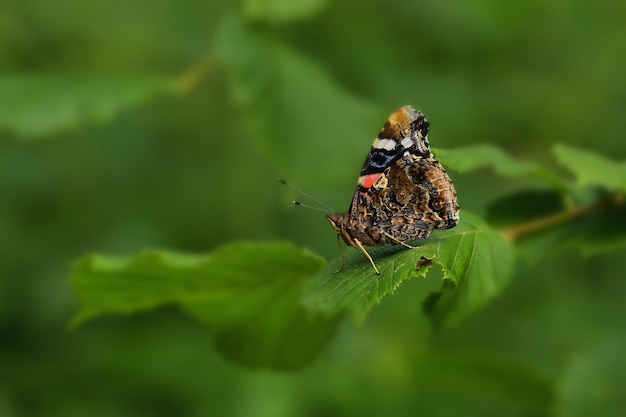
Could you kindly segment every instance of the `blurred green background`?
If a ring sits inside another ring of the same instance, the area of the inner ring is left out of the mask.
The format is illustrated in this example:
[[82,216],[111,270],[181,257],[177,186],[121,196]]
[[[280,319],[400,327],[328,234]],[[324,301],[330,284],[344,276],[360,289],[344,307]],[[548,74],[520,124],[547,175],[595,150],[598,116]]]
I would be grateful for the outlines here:
[[[208,332],[173,309],[138,316],[101,319],[70,332],[66,326],[77,306],[67,279],[72,261],[87,253],[132,254],[151,247],[203,253],[233,240],[289,240],[330,258],[338,255],[334,233],[321,214],[292,208],[293,194],[275,182],[282,175],[340,210],[347,209],[364,156],[386,117],[400,105],[411,104],[424,112],[431,123],[431,145],[440,149],[485,142],[498,145],[517,156],[553,163],[548,151],[559,141],[625,159],[626,101],[626,3],[547,0],[512,3],[486,0],[459,2],[417,1],[231,1],[5,0],[0,8],[0,416],[234,416],[457,415],[558,416],[619,415],[626,407],[626,361],[624,256],[618,252],[584,258],[574,249],[534,264],[521,263],[512,284],[501,298],[457,328],[434,334],[419,310],[426,293],[440,286],[440,276],[411,281],[377,307],[362,327],[346,319],[334,340],[315,363],[300,372],[285,374],[238,368],[214,353]],[[482,214],[490,201],[525,185],[484,173],[453,174],[462,208]]]

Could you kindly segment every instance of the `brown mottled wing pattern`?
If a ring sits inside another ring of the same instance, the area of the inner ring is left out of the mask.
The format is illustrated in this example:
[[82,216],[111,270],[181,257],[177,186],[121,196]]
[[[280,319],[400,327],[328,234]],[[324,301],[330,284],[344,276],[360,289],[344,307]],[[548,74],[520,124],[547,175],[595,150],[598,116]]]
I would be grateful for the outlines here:
[[458,212],[457,197],[453,184],[446,171],[431,153],[427,137],[429,125],[422,113],[409,106],[405,106],[392,114],[376,139],[362,169],[358,186],[353,197],[350,210],[344,221],[344,227],[349,235],[365,245],[397,244],[427,237],[433,230],[453,228],[459,220]]

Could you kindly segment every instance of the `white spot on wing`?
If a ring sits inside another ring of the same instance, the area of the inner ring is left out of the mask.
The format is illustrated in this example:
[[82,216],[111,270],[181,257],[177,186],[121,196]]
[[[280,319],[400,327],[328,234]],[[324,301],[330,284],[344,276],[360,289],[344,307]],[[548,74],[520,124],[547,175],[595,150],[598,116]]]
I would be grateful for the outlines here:
[[376,149],[383,149],[387,151],[389,151],[393,150],[396,146],[396,141],[391,139],[375,139],[377,140],[373,143],[373,147]]
[[407,149],[411,147],[412,146],[414,142],[413,141],[410,137],[406,137],[408,138],[403,139],[401,143],[402,146]]

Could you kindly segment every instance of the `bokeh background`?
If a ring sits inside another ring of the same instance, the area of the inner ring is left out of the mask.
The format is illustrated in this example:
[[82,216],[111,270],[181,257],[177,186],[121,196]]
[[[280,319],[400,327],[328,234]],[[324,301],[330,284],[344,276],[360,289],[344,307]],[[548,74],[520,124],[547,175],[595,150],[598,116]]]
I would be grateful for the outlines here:
[[[171,309],[135,316],[100,319],[69,332],[66,325],[78,307],[67,278],[73,260],[92,252],[129,255],[150,247],[205,253],[224,243],[240,240],[289,240],[330,258],[337,255],[335,236],[320,213],[295,209],[289,204],[294,195],[275,181],[281,175],[340,210],[346,209],[363,159],[379,127],[395,108],[409,103],[422,110],[431,122],[431,144],[442,149],[477,143],[492,143],[522,158],[554,164],[549,150],[558,142],[584,147],[622,160],[626,158],[626,27],[626,3],[549,0],[517,2],[474,0],[463,2],[419,1],[233,1],[7,0],[0,3],[0,416],[293,416],[400,415],[617,416],[626,408],[626,371],[623,299],[626,295],[623,253],[613,252],[585,258],[573,249],[534,263],[521,263],[512,284],[503,296],[459,327],[434,334],[419,310],[426,293],[440,286],[439,276],[411,281],[377,307],[361,327],[347,320],[318,360],[298,373],[282,373],[238,368],[214,352],[206,329]],[[453,174],[462,207],[482,215],[490,201],[529,184],[499,178],[488,172]]]

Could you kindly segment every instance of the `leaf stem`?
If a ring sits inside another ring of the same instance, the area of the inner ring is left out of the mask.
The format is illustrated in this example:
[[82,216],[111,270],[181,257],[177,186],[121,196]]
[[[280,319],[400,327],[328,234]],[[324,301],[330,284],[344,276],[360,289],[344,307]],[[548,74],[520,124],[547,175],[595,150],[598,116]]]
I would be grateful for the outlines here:
[[529,221],[528,222],[513,226],[499,230],[504,237],[513,242],[525,237],[553,227],[585,216],[610,206],[623,204],[624,200],[624,194],[615,192],[606,198],[591,204],[585,205],[564,210],[564,211],[548,216]]
[[174,80],[174,89],[177,93],[184,94],[189,92],[198,86],[214,66],[214,59],[211,57],[206,57],[187,69]]

